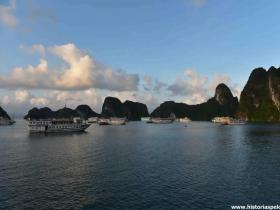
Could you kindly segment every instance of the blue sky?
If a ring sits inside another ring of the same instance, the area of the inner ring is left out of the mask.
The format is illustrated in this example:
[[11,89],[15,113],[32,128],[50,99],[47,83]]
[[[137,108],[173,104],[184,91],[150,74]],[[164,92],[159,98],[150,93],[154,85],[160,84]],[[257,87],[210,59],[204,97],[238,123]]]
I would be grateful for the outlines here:
[[[87,87],[100,94],[122,94],[130,99],[133,94],[146,95],[145,91],[142,86],[145,82],[142,77],[148,77],[163,83],[166,88],[159,93],[149,90],[151,97],[161,96],[154,103],[166,99],[164,98],[192,103],[197,102],[189,100],[197,92],[185,90],[186,95],[181,95],[168,92],[168,86],[179,81],[183,77],[188,77],[184,72],[188,69],[192,69],[199,78],[207,77],[210,85],[213,75],[222,75],[227,77],[225,82],[230,81],[230,86],[242,89],[245,84],[252,69],[261,66],[267,68],[273,65],[279,67],[280,28],[279,1],[227,0],[228,1],[208,0],[143,0],[139,1],[123,0],[69,0],[65,1],[29,0],[20,0],[16,1],[0,1],[2,7],[9,7],[11,15],[16,19],[16,23],[8,23],[2,20],[0,24],[0,76],[9,74],[15,67],[25,67],[29,65],[37,66],[41,57],[48,61],[48,66],[55,67],[61,66],[61,60],[49,53],[43,54],[26,53],[28,46],[41,45],[47,49],[53,46],[61,46],[71,43],[88,54],[97,62],[114,70],[122,69],[127,74],[139,75],[139,82],[137,92],[123,94],[123,91],[96,87]],[[46,88],[15,87],[2,85],[0,95],[3,99],[7,94],[11,99],[17,90],[28,92],[28,101],[32,97],[44,97],[52,91],[74,91],[72,90],[50,90]],[[191,78],[184,78],[182,82],[188,86]],[[134,99],[139,100],[144,98],[137,95]]]

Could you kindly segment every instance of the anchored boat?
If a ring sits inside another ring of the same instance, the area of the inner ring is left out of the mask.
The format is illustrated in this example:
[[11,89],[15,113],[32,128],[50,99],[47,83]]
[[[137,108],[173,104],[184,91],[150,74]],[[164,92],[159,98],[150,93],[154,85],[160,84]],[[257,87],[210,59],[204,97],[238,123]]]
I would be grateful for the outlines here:
[[110,117],[112,118],[100,118],[98,122],[99,125],[124,125],[126,124],[126,120],[128,119],[124,118]]
[[174,119],[172,118],[151,118],[151,123],[158,124],[169,124],[174,122]]
[[217,123],[224,125],[232,125],[237,124],[241,125],[242,124],[246,124],[246,121],[240,119],[236,119],[231,117],[216,117],[212,119],[212,122]]
[[187,117],[183,118],[180,118],[178,119],[180,123],[187,123],[192,121]]
[[29,130],[29,131],[33,133],[34,132],[54,133],[57,132],[79,132],[84,131],[91,125],[87,123],[79,118],[74,118],[72,119],[56,119],[36,120],[30,120],[28,124]]

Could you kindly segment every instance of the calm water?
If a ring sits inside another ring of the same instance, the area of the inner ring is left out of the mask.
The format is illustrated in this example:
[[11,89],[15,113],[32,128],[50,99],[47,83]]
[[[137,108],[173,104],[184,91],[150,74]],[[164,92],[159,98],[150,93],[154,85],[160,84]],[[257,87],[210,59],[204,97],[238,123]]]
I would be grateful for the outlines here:
[[202,122],[191,122],[187,128],[178,123],[166,125],[155,125],[138,122],[132,122],[124,126],[103,126],[93,125],[89,128],[87,133],[67,135],[29,135],[25,121],[19,121],[15,126],[5,127],[0,127],[0,209],[118,209],[122,210],[129,209],[230,209],[230,205],[251,204],[280,204],[280,124],[257,124],[229,126],[223,126]]

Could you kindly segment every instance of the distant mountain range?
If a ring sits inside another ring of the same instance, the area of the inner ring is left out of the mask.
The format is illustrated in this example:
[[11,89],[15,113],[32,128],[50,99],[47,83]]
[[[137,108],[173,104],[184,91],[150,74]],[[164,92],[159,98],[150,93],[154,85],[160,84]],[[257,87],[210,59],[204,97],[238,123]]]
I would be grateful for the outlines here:
[[[232,94],[229,88],[224,84],[219,84],[216,88],[214,96],[206,102],[195,105],[190,105],[183,103],[177,103],[173,101],[167,101],[161,104],[149,115],[148,110],[146,105],[142,103],[130,101],[121,102],[118,98],[110,97],[105,98],[102,108],[102,112],[99,114],[94,111],[87,105],[79,105],[76,109],[64,108],[54,111],[47,107],[41,108],[32,108],[24,118],[41,119],[54,117],[56,118],[80,117],[87,119],[90,117],[125,117],[129,120],[139,120],[143,117],[169,117],[174,114],[177,118],[189,117],[192,120],[208,121],[217,116],[226,116],[242,118],[243,119],[254,122],[258,122],[262,121],[267,122],[280,121],[280,68],[271,67],[267,71],[263,68],[257,68],[253,70],[240,96],[240,102]],[[9,115],[0,107],[0,117],[2,117],[10,119]]]

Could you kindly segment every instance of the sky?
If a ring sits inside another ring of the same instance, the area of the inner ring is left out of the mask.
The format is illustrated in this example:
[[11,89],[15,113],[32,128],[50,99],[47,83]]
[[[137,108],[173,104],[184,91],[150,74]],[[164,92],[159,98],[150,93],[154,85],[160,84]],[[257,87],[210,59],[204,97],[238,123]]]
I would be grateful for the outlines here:
[[170,100],[192,104],[201,103],[213,96],[216,86],[222,82],[228,85],[235,96],[239,96],[252,70],[259,67],[279,66],[280,32],[280,16],[278,11],[280,1],[274,0],[228,0],[224,1],[216,0],[94,0],[0,0],[0,105],[10,113],[26,113],[30,108],[47,106],[55,110],[66,105],[73,108],[79,104],[88,104],[99,113],[105,96],[116,96],[122,101],[129,100],[147,103],[150,112],[163,101]]

